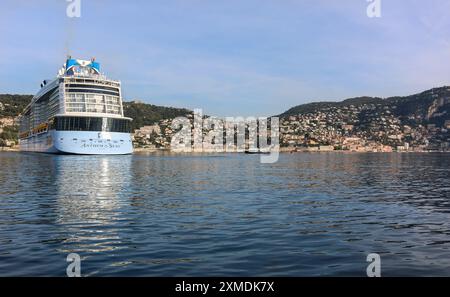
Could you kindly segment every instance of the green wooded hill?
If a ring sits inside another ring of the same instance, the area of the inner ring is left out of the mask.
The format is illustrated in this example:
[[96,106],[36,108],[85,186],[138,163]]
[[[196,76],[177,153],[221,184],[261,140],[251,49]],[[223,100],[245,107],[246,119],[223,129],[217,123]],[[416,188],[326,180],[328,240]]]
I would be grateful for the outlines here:
[[376,97],[357,97],[348,99],[338,102],[325,101],[315,102],[299,105],[291,108],[278,116],[282,118],[293,115],[312,113],[316,112],[332,107],[343,107],[352,105],[356,106],[366,104],[375,104],[382,103],[383,99]]
[[[192,112],[186,109],[160,106],[133,101],[132,102],[123,102],[124,111],[124,115],[133,119],[133,128],[135,129],[146,125],[150,125],[163,119],[168,119],[186,115]],[[33,96],[31,95],[3,94],[0,94],[0,117],[17,117],[31,100]]]
[[[439,88],[432,89],[421,93],[409,96],[399,97],[392,97],[384,99],[376,97],[362,97],[352,98],[339,102],[315,102],[296,106],[279,115],[282,118],[292,115],[317,112],[332,107],[337,107],[369,105],[373,105],[377,107],[372,110],[367,110],[367,113],[376,112],[382,108],[387,107],[392,108],[395,115],[402,119],[414,118],[417,120],[440,125],[450,118],[450,87],[447,86]],[[133,119],[132,126],[133,130],[141,127],[145,125],[150,125],[164,119],[169,119],[185,115],[191,113],[189,109],[158,106],[135,101],[124,102],[124,115]],[[33,95],[4,94],[0,94],[0,118],[7,117],[16,117],[30,101]]]
[[193,112],[187,109],[168,107],[158,106],[144,103],[140,102],[133,101],[131,102],[124,102],[123,106],[124,110],[124,115],[133,119],[132,124],[132,129],[134,130],[146,125],[151,125],[161,120],[166,119],[171,119],[180,116],[184,116]]
[[31,95],[4,94],[0,94],[0,117],[16,117],[30,102],[33,96]]
[[289,116],[324,111],[332,107],[336,108],[354,106],[372,105],[376,108],[366,111],[366,113],[376,113],[384,108],[388,108],[393,111],[394,115],[402,119],[412,118],[419,122],[441,125],[447,120],[450,120],[450,85],[425,91],[421,93],[408,96],[403,96],[391,97],[383,99],[378,97],[360,97],[348,99],[338,102],[315,102],[296,106],[279,115],[281,119]]

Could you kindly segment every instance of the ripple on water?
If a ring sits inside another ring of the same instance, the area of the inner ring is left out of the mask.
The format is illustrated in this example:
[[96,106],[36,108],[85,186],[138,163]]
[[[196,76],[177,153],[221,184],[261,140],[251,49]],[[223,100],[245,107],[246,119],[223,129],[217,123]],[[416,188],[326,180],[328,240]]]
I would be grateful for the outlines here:
[[67,253],[78,252],[82,258],[83,275],[116,275],[131,276],[260,275],[287,276],[332,275],[365,276],[366,254],[376,252],[382,256],[382,275],[447,275],[450,264],[450,202],[449,198],[450,160],[447,154],[281,154],[279,162],[272,164],[261,164],[258,157],[240,154],[199,155],[137,154],[130,156],[63,156],[15,153],[0,153],[0,275],[65,275]]

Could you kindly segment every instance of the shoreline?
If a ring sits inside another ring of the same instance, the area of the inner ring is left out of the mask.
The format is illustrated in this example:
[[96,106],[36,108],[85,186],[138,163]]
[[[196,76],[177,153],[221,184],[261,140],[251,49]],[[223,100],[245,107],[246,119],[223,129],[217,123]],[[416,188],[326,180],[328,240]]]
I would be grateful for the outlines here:
[[[341,150],[320,151],[316,150],[280,150],[279,153],[287,154],[302,153],[324,154],[325,153],[368,153],[401,153],[450,153],[450,151],[386,151],[363,151]],[[169,149],[157,149],[153,148],[149,149],[145,148],[135,148],[132,153],[145,153],[166,152],[176,154],[221,154],[225,153],[234,154],[239,153],[243,154],[245,152],[229,151],[193,151],[189,152],[183,151],[173,151]]]
[[[306,150],[308,149],[300,150],[292,150],[280,149],[279,153],[285,154],[304,153],[322,154],[325,153],[345,153],[349,154],[358,153],[450,153],[450,151],[386,151],[364,151],[342,150],[329,150],[325,151],[315,150]],[[189,152],[183,151],[173,151],[169,149],[161,148],[134,148],[132,153],[156,153],[160,152],[178,154],[219,154],[228,153],[232,154],[241,153],[245,152],[229,151],[193,151]],[[0,147],[0,152],[21,152],[18,147]]]
[[20,152],[19,148],[17,147],[0,147],[0,152]]

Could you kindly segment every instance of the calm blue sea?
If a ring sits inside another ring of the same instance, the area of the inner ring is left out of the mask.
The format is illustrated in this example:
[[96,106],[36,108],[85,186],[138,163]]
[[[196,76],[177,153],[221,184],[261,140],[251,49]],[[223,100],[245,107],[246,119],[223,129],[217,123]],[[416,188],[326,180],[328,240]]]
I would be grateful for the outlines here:
[[366,258],[369,253],[381,254],[381,276],[450,276],[450,154],[375,154],[313,153],[281,154],[279,161],[273,164],[261,164],[257,155],[233,154],[201,155],[173,155],[168,153],[138,154],[123,156],[80,156],[3,152],[0,156],[0,276],[66,276],[67,254],[74,252],[81,256],[81,276],[366,276]]

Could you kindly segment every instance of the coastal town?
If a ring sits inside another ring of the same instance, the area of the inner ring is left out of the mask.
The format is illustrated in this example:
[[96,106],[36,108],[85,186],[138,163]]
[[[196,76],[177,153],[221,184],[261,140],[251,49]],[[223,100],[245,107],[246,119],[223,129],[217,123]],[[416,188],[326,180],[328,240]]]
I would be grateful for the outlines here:
[[[368,97],[351,99],[340,102],[314,103],[298,106],[279,116],[279,143],[281,151],[290,152],[326,152],[335,151],[358,152],[411,152],[450,151],[450,120],[449,116],[450,96],[450,88],[444,87],[407,97],[387,99],[373,98]],[[170,150],[172,138],[177,131],[172,124],[174,116],[170,116],[136,127],[131,135],[135,151]],[[4,149],[17,149],[17,117],[10,113],[5,116],[0,117],[0,146]],[[187,110],[177,110],[177,116],[185,116],[192,124],[194,119],[193,113]],[[224,132],[223,151],[232,152],[238,150],[225,141],[227,137]],[[198,140],[192,132],[192,145],[195,141],[200,142],[207,136],[210,129],[200,129],[204,132]],[[135,109],[157,108],[138,101]],[[11,103],[0,102],[0,112],[8,109]],[[205,145],[201,151],[218,151],[209,149]],[[250,128],[247,124],[246,133],[247,140]],[[146,115],[133,115],[144,119]],[[230,132],[229,127],[225,125],[224,130]],[[139,123],[143,122],[138,118]]]
[[288,117],[282,120],[280,130],[282,146],[288,150],[311,151],[327,151],[340,150],[362,152],[423,151],[445,151],[449,150],[450,134],[450,121],[446,120],[442,128],[433,124],[423,125],[419,124],[415,126],[404,124],[395,116],[389,108],[382,108],[372,114],[370,118],[361,119],[361,114],[369,109],[373,111],[378,108],[373,105],[363,105],[358,107],[353,106],[338,108],[332,108],[317,112]]
[[[281,151],[296,152],[320,152],[339,151],[362,152],[411,152],[450,151],[450,121],[449,117],[450,95],[450,88],[446,87],[427,91],[409,97],[384,100],[379,98],[356,98],[337,103],[322,104],[314,109],[306,105],[300,106],[300,111],[280,115],[279,140]],[[173,132],[170,119],[165,119],[151,125],[145,126],[136,130],[133,136],[134,145],[138,148],[169,149]],[[193,115],[187,115],[191,120]]]
[[[443,127],[437,127],[434,123],[426,126],[419,125],[415,127],[403,124],[387,110],[372,119],[370,129],[366,130],[361,128],[359,124],[358,114],[367,107],[358,108],[354,107],[340,109],[334,109],[284,118],[280,122],[280,150],[292,152],[301,151],[313,152],[336,151],[371,152],[391,152],[396,151],[401,152],[448,151],[450,140],[450,120],[446,121]],[[171,119],[166,119],[154,124],[142,127],[134,132],[133,137],[134,146],[139,149],[170,149],[171,139],[174,132],[171,126]]]

